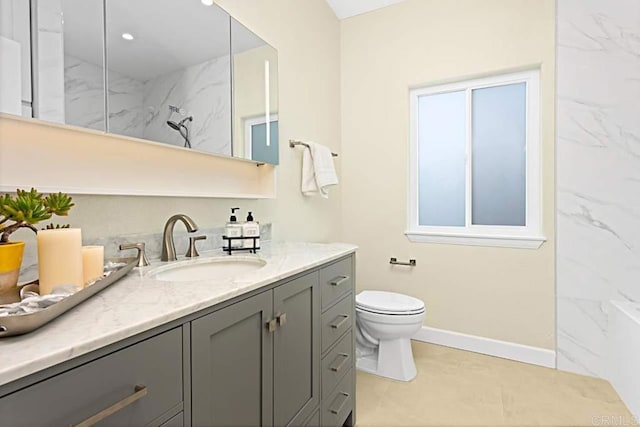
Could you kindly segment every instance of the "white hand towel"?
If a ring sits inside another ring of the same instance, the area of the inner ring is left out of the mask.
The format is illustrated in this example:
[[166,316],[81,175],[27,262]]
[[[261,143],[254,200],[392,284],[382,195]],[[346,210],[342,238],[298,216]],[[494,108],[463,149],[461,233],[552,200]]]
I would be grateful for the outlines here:
[[302,193],[306,196],[312,196],[319,193],[323,198],[328,198],[328,187],[334,185],[338,185],[338,179],[336,174],[331,150],[327,147],[316,143],[308,142],[309,148],[305,148],[303,152],[302,167],[302,180],[301,187]]

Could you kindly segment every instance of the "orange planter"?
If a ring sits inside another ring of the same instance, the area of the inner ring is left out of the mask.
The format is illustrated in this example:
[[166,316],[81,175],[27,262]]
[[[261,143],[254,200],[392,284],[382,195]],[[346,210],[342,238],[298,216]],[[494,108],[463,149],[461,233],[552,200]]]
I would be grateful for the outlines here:
[[5,244],[0,244],[0,304],[5,304],[20,301],[19,290],[17,286],[23,255],[25,242],[12,242]]

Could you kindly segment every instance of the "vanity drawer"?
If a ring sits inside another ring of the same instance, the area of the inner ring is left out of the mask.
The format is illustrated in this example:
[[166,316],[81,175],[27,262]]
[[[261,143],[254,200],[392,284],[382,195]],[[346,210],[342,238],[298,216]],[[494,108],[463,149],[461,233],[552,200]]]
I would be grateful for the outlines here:
[[349,293],[340,301],[326,312],[322,314],[322,352],[324,352],[341,336],[352,327],[354,319],[352,294]]
[[354,402],[353,397],[353,371],[349,370],[333,392],[325,399],[323,399],[322,412],[322,425],[328,427],[332,426],[341,427],[353,409]]
[[338,383],[344,375],[353,365],[353,332],[352,330],[347,333],[331,351],[326,355],[322,361],[322,398],[325,399]]
[[352,257],[337,262],[320,269],[321,298],[323,310],[328,307],[342,296],[352,290],[353,284]]
[[76,425],[110,408],[117,403],[129,403],[106,418],[98,425],[121,426],[141,426],[149,423],[182,403],[183,387],[182,333],[181,328],[176,328],[41,382],[0,399],[0,413],[2,417],[2,425],[33,427],[38,426],[67,426]]

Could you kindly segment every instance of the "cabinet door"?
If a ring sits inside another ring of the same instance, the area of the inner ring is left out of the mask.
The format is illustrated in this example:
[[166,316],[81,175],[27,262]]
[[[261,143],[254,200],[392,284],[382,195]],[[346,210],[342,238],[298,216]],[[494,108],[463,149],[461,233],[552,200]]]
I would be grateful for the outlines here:
[[274,315],[278,322],[278,326],[274,336],[274,426],[294,425],[302,425],[305,420],[309,418],[319,403],[320,385],[319,381],[320,361],[320,312],[319,277],[317,272],[302,277],[273,289]]
[[273,404],[273,358],[272,335],[266,327],[266,322],[272,318],[272,292],[268,291],[237,303],[192,322],[192,422],[194,426],[272,426],[273,416],[272,410]]

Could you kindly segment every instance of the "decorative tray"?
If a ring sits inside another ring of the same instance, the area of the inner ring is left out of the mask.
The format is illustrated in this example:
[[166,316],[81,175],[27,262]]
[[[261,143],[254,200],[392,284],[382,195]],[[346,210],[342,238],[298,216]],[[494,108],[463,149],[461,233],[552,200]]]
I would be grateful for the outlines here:
[[[105,276],[90,285],[47,307],[31,313],[9,314],[11,315],[0,316],[0,338],[24,334],[32,331],[51,321],[119,280],[137,266],[138,260],[137,256],[132,258],[116,258],[107,260],[105,267]],[[28,287],[31,289],[37,288],[38,280],[23,285],[24,290]]]

